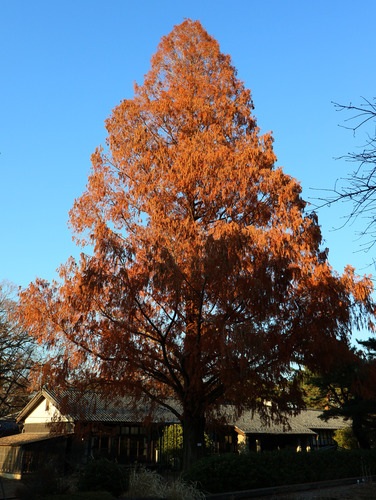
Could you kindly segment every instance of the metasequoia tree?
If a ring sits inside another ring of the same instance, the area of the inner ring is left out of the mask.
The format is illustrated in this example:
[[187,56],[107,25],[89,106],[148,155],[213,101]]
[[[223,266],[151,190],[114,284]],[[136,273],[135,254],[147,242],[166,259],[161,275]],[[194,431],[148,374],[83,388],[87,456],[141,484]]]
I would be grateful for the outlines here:
[[84,380],[101,386],[111,394],[132,394],[137,401],[143,398],[170,408],[183,424],[185,468],[203,451],[205,421],[222,416],[220,410],[254,408],[264,409],[263,401],[268,400],[271,415],[279,416],[293,398],[299,400],[299,386],[292,379],[291,362],[301,362],[310,367],[329,362],[336,356],[330,346],[347,342],[353,324],[364,321],[368,325],[374,309],[370,295],[372,288],[370,278],[358,278],[349,266],[342,277],[333,272],[327,261],[327,252],[320,249],[321,237],[316,215],[306,213],[299,183],[276,167],[271,134],[261,135],[255,120],[250,92],[238,78],[229,56],[221,54],[218,43],[196,22],[187,20],[162,39],[142,86],[135,85],[135,97],[120,102],[106,122],[108,134],[107,148],[98,148],[92,157],[92,168],[85,193],[75,202],[69,218],[77,243],[92,249],[92,255],[82,254],[80,262],[70,260],[60,268],[60,282],[35,281],[21,295],[21,314],[26,325],[36,338],[50,349],[50,361],[45,365],[43,375],[56,383]]

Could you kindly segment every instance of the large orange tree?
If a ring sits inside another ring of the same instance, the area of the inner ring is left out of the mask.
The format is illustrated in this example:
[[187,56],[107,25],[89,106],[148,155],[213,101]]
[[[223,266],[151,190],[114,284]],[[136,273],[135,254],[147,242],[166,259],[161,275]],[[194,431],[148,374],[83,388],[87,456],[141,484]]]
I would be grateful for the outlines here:
[[218,43],[196,22],[187,20],[162,39],[142,86],[136,85],[134,98],[120,102],[106,122],[108,136],[106,148],[98,148],[92,157],[92,168],[85,193],[75,202],[69,218],[77,243],[89,249],[79,262],[71,260],[60,268],[60,280],[50,284],[37,279],[20,296],[21,315],[30,332],[48,348],[49,357],[42,374],[51,383],[86,381],[100,385],[112,395],[131,394],[138,402],[143,398],[170,408],[182,421],[184,437],[184,461],[186,468],[200,453],[206,419],[220,416],[224,403],[230,403],[239,413],[245,408],[263,408],[263,402],[268,399],[272,413],[287,410],[289,401],[299,399],[299,389],[291,377],[292,361],[315,369],[318,364],[331,363],[342,343],[347,344],[352,326],[359,321],[368,324],[375,309],[370,296],[372,286],[369,278],[358,278],[351,267],[340,277],[328,265],[327,252],[320,249],[321,235],[316,216],[306,212],[299,183],[276,166],[271,134],[261,135],[255,120],[250,92],[238,78],[229,56],[221,54]]

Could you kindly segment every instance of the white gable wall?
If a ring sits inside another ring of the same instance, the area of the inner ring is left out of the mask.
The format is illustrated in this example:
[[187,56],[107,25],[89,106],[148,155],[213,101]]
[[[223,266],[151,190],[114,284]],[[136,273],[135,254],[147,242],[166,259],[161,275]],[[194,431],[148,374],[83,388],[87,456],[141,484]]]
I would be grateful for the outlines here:
[[27,424],[47,423],[54,422],[67,422],[72,421],[67,418],[48,400],[44,399],[25,420],[24,423]]

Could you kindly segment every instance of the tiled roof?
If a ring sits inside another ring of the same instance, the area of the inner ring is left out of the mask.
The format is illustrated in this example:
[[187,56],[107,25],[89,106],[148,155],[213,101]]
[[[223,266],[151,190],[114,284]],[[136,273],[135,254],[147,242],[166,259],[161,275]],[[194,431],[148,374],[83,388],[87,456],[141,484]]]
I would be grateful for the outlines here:
[[84,393],[74,390],[68,390],[57,392],[45,389],[38,393],[21,412],[18,418],[19,423],[23,421],[44,399],[47,399],[68,417],[74,420],[79,420],[83,422],[103,422],[114,423],[118,422],[129,423],[142,423],[149,414],[151,415],[151,421],[155,423],[178,423],[177,417],[165,407],[158,407],[152,410],[151,407],[141,403],[135,405],[129,397],[125,397],[114,400],[107,400],[94,391],[89,391]]
[[[161,406],[153,409],[146,404],[140,402],[135,405],[131,398],[124,397],[115,401],[108,401],[95,392],[87,392],[83,394],[74,390],[68,390],[57,393],[50,390],[44,389],[34,397],[19,415],[18,421],[22,421],[46,398],[68,417],[76,421],[87,422],[127,423],[140,424],[144,422],[147,416],[151,415],[150,422],[170,424],[179,422],[178,418],[166,408]],[[227,422],[246,434],[250,433],[265,434],[298,434],[313,435],[316,431],[325,429],[329,430],[338,429],[349,426],[348,422],[341,418],[332,418],[327,421],[318,418],[323,413],[319,410],[303,409],[299,414],[288,417],[289,426],[274,422],[266,423],[257,412],[247,411],[239,418],[233,418],[231,408],[223,407],[224,412],[228,414]],[[179,408],[176,402],[170,401],[170,407]]]
[[316,430],[323,429],[331,430],[346,427],[350,425],[340,418],[336,419],[332,418],[326,422],[318,417],[323,413],[319,410],[303,409],[296,415],[288,416],[288,425],[272,422],[268,424],[263,421],[259,414],[250,412],[246,412],[234,422],[235,426],[245,433],[270,434],[297,434],[314,435]]
[[318,429],[327,430],[333,430],[348,427],[351,425],[350,422],[341,417],[333,418],[328,419],[327,421],[320,418],[323,412],[321,410],[309,409],[302,410],[298,415],[297,414],[294,418],[299,424],[310,428],[314,430],[320,430]]
[[259,414],[255,413],[253,416],[251,412],[247,412],[235,421],[235,426],[246,434],[252,433],[261,434],[303,434],[314,435],[315,433],[308,428],[298,424],[292,417],[289,417],[289,425],[285,425],[270,421],[272,422],[267,423],[263,421]]
[[0,446],[18,446],[35,442],[42,441],[53,438],[60,437],[63,435],[56,435],[49,433],[22,433],[0,438]]

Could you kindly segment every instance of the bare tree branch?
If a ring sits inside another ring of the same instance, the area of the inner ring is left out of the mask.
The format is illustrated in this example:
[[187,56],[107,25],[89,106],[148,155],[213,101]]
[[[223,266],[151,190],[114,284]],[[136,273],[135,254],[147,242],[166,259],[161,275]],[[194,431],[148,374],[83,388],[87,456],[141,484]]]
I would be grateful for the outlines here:
[[337,111],[351,113],[345,121],[345,125],[339,125],[344,128],[352,131],[354,136],[365,124],[374,124],[374,130],[367,133],[367,139],[358,151],[349,152],[337,158],[357,164],[357,168],[344,177],[337,180],[333,189],[320,190],[326,193],[317,199],[316,208],[326,207],[339,202],[348,203],[350,208],[346,214],[344,225],[351,223],[360,218],[365,220],[363,226],[359,233],[360,237],[366,237],[366,241],[362,246],[363,250],[369,251],[376,242],[376,97],[371,100],[362,97],[362,102],[358,106],[351,104],[345,105],[334,102],[334,106]]
[[22,409],[29,398],[28,388],[29,382],[29,373],[34,364],[36,347],[33,339],[14,321],[12,316],[14,305],[12,298],[12,285],[4,283],[0,283],[0,417],[15,413]]

